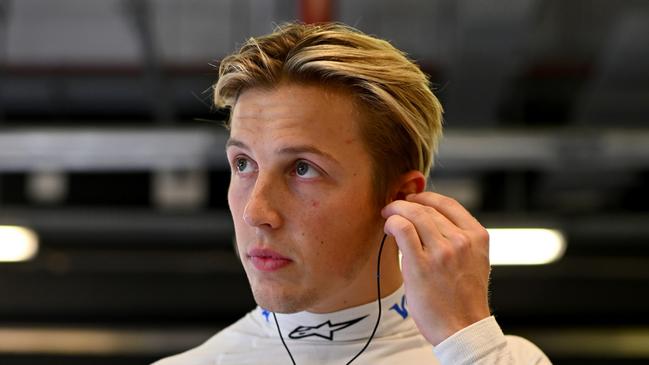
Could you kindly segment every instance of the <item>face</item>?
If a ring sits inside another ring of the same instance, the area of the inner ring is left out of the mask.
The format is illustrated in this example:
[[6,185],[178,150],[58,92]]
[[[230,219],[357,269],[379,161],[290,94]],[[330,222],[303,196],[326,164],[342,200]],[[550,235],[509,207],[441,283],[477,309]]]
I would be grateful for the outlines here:
[[232,171],[228,200],[234,223],[238,251],[257,303],[266,309],[283,313],[300,311],[327,312],[362,303],[357,303],[375,280],[375,253],[383,233],[383,222],[374,200],[371,177],[372,165],[370,157],[360,138],[358,124],[361,118],[348,94],[340,90],[319,86],[286,83],[271,89],[253,88],[241,94],[232,112],[231,133],[227,146],[227,155]]

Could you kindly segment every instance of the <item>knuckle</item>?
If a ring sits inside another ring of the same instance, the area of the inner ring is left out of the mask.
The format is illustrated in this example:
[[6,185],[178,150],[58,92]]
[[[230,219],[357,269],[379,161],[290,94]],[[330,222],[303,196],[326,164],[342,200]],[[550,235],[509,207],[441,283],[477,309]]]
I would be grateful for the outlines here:
[[411,224],[407,222],[403,221],[399,223],[397,227],[398,232],[399,232],[405,235],[411,232],[413,228]]
[[424,213],[428,215],[433,215],[438,214],[438,211],[434,208],[430,206],[421,206],[420,210],[421,208],[422,213]]
[[458,249],[463,251],[469,249],[471,244],[471,240],[469,236],[465,232],[459,231],[457,232],[456,232],[450,237],[450,241],[453,242]]
[[453,261],[454,261],[456,255],[454,250],[451,248],[447,246],[441,246],[437,248],[436,253],[439,262],[444,266],[448,265],[449,264]]
[[477,232],[478,238],[480,241],[485,243],[488,244],[490,240],[490,236],[488,230],[484,228],[482,228]]
[[412,224],[405,219],[395,216],[393,216],[388,219],[389,223],[392,227],[395,232],[396,233],[407,234],[412,228]]
[[445,196],[440,196],[439,200],[441,205],[447,207],[453,207],[458,205],[459,204],[457,200],[451,197]]

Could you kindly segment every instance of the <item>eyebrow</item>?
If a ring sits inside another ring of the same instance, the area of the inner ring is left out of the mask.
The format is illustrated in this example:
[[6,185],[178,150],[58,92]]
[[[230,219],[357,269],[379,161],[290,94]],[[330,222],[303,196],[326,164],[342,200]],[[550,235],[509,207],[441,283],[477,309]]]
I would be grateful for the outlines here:
[[245,150],[250,150],[250,149],[246,144],[241,141],[231,138],[230,137],[227,141],[225,146],[226,150],[231,147],[238,147]]
[[[340,162],[330,154],[317,148],[317,147],[310,145],[298,145],[296,146],[284,147],[277,150],[276,149],[276,153],[281,154],[292,154],[309,153],[318,155],[323,157],[339,165],[340,165]],[[237,147],[245,150],[250,152],[250,148],[242,141],[235,139],[231,138],[226,141],[226,149],[233,147]]]

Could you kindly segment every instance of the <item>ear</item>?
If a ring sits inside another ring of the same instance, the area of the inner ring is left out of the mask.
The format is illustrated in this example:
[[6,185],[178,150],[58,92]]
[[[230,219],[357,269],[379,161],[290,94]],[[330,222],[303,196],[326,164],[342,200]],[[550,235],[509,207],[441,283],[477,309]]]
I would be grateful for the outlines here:
[[415,193],[420,193],[424,191],[426,184],[426,179],[424,175],[419,171],[415,170],[411,170],[401,175],[396,181],[393,187],[390,201],[399,200],[404,200],[407,195]]

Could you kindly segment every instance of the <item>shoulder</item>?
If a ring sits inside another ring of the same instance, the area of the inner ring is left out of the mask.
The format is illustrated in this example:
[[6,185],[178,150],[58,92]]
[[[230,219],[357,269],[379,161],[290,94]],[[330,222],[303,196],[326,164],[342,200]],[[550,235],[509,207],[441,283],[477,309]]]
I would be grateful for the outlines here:
[[152,364],[153,365],[213,365],[221,355],[233,352],[240,351],[240,348],[251,341],[256,337],[261,337],[263,334],[258,325],[258,321],[254,320],[254,310],[233,324],[219,332],[200,345],[187,351],[168,357],[162,359]]

